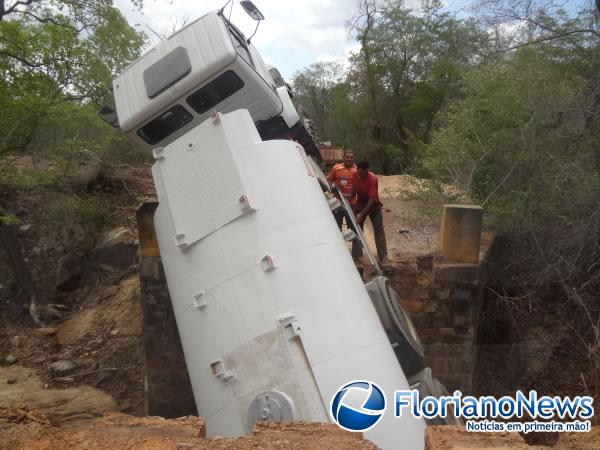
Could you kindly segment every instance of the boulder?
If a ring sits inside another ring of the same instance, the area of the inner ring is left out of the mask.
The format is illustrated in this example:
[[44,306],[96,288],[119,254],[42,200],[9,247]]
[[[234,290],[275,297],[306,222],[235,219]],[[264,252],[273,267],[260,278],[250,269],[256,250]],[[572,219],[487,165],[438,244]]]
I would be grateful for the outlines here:
[[[22,408],[30,408],[38,411],[46,416],[51,420],[60,422],[69,420],[70,418],[83,413],[99,416],[108,411],[115,411],[118,406],[110,395],[98,389],[87,386],[82,386],[65,389],[54,389],[42,383],[34,369],[14,365],[8,367],[0,367],[0,409],[13,407]],[[64,445],[54,445],[46,448],[64,448]],[[0,443],[0,448],[14,448],[4,446]],[[32,448],[35,446],[31,445],[25,447]],[[0,442],[3,433],[0,432]],[[8,382],[15,379],[14,383]]]
[[78,288],[83,274],[83,266],[84,258],[82,253],[69,253],[62,256],[58,261],[58,267],[55,285],[58,290],[64,292],[69,292]]
[[96,260],[99,265],[121,269],[125,269],[135,264],[137,259],[137,247],[135,244],[135,236],[132,231],[125,227],[121,227],[109,231],[103,235],[94,251],[94,255]]

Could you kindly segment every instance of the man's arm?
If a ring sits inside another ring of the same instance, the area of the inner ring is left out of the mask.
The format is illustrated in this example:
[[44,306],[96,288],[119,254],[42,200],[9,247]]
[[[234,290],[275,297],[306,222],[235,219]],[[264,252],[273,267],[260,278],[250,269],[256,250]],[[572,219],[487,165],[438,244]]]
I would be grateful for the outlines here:
[[356,217],[356,220],[361,226],[365,220],[367,215],[375,203],[375,200],[371,198],[370,197],[367,203],[364,208],[360,211]]
[[374,182],[372,182],[369,188],[369,198],[367,204],[362,209],[356,217],[357,222],[362,225],[365,220],[367,215],[376,203],[376,199],[378,198],[378,180],[375,178]]
[[336,165],[334,165],[327,176],[327,180],[328,180],[330,184],[334,184],[333,183],[335,179]]

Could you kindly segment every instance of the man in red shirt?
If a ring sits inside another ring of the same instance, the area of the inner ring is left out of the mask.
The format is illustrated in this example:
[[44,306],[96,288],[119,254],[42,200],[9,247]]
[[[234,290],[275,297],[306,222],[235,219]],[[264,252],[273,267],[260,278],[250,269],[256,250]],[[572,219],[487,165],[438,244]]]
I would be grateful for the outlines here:
[[[333,185],[337,186],[340,192],[347,200],[352,207],[356,200],[353,194],[353,183],[357,168],[354,162],[354,151],[350,149],[344,150],[343,162],[333,166],[327,177],[328,181]],[[333,213],[340,231],[345,214],[343,211],[339,210]],[[349,218],[346,218],[346,226],[351,227]]]
[[[356,215],[356,222],[363,229],[367,215],[370,219],[372,224],[378,256],[381,262],[387,261],[387,252],[385,232],[383,224],[382,209],[382,204],[378,196],[378,180],[375,174],[369,171],[369,163],[366,161],[362,161],[357,164],[357,169],[353,182],[353,193],[356,194],[356,201],[354,207],[354,211]],[[353,250],[353,256],[362,256],[362,249],[357,246]]]

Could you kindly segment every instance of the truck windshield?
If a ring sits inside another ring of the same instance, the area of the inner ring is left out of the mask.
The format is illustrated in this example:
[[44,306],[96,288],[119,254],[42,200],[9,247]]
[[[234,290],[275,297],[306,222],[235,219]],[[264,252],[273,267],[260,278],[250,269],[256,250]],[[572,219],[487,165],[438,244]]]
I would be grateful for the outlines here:
[[243,88],[244,84],[237,74],[230,70],[228,70],[193,93],[185,100],[197,113],[202,114],[208,111],[213,107],[239,90]]
[[255,66],[244,36],[239,29],[236,28],[232,23],[225,19],[224,19],[227,25],[227,28],[232,39],[236,52],[249,64],[253,67]]
[[175,105],[164,113],[147,124],[138,130],[137,134],[149,144],[153,145],[158,143],[191,121],[192,121],[193,117],[182,105]]

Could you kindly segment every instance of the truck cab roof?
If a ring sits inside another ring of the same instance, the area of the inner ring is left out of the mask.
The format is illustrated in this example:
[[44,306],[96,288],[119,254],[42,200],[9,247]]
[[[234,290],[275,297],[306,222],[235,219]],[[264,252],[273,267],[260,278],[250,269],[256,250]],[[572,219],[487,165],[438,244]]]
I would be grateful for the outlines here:
[[165,145],[183,134],[206,119],[214,109],[224,113],[241,108],[247,108],[255,121],[266,120],[281,113],[282,105],[273,81],[257,51],[246,40],[242,33],[216,11],[204,15],[159,43],[135,61],[113,81],[113,88],[120,129],[146,147]]

